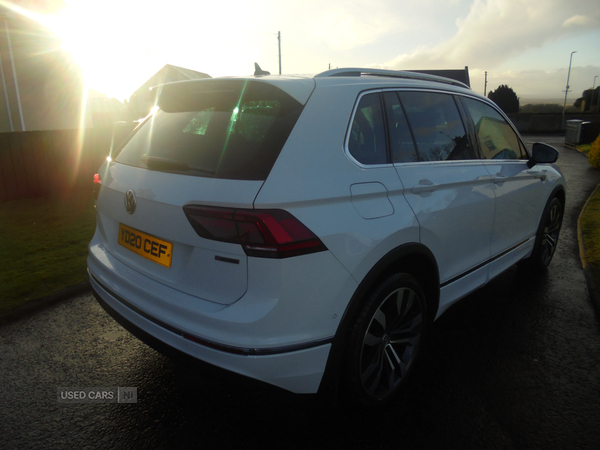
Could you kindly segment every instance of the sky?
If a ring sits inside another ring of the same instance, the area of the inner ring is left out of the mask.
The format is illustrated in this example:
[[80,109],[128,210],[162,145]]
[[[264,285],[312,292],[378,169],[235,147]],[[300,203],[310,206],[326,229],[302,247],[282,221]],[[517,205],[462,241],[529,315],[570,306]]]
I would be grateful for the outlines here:
[[600,84],[600,5],[596,0],[244,0],[217,1],[213,0],[65,0],[66,8],[49,22],[62,39],[65,47],[82,67],[89,87],[120,100],[126,99],[153,74],[167,63],[217,76],[252,75],[255,62],[273,74],[279,73],[278,32],[280,32],[282,74],[313,74],[339,67],[363,67],[401,70],[438,69],[461,69],[468,65],[473,90],[483,95],[487,70],[487,92],[505,84],[511,87],[521,99],[521,104],[564,99],[570,57],[573,50],[567,106],[594,84]]

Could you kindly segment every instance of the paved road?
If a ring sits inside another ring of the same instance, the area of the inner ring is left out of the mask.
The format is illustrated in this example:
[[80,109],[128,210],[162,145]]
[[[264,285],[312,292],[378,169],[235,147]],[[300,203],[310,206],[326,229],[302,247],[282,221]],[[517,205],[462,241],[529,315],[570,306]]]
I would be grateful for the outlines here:
[[[96,303],[91,295],[84,295],[46,309],[26,319],[0,327],[0,448],[176,448],[192,446],[200,448],[260,448],[311,449],[332,448],[599,449],[600,441],[600,327],[590,302],[578,253],[576,222],[581,206],[600,180],[599,172],[591,169],[583,155],[562,147],[559,164],[569,183],[565,221],[555,260],[547,274],[536,278],[523,276],[515,267],[448,311],[434,326],[426,356],[417,368],[410,393],[380,411],[366,411],[344,407],[332,411],[319,408],[312,400],[208,367],[199,370],[179,365],[161,356],[122,330]],[[137,404],[58,404],[57,387],[137,387]],[[549,140],[559,147],[563,138],[557,137]]]

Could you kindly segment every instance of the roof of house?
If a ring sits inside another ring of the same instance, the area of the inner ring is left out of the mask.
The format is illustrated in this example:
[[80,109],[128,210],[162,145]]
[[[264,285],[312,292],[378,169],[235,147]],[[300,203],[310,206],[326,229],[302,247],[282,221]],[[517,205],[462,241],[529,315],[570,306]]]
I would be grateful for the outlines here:
[[133,95],[146,95],[152,87],[171,82],[178,81],[195,79],[210,78],[212,77],[210,75],[200,72],[172,65],[167,64],[157,72],[134,92]]

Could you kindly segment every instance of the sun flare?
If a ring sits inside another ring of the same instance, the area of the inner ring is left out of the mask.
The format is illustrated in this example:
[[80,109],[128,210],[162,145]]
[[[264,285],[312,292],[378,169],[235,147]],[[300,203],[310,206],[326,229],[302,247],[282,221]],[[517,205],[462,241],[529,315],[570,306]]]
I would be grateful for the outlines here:
[[54,18],[53,29],[63,42],[63,47],[82,69],[86,84],[102,94],[122,100],[127,98],[148,78],[150,70],[148,62],[141,68],[138,60],[146,51],[130,47],[128,38],[115,31],[115,24],[111,22],[109,17],[96,17],[94,6],[86,3],[87,8],[75,7],[66,9],[62,15]]

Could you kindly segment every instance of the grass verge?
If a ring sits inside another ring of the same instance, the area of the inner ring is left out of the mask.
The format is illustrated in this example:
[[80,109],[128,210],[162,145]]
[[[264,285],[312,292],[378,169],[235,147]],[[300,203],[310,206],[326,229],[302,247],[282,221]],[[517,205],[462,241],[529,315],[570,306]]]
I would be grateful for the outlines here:
[[[580,223],[586,252],[585,257],[587,263],[590,267],[594,282],[600,289],[600,233],[597,231],[600,230],[600,191],[597,191],[594,196],[589,199],[585,210],[581,216]],[[575,147],[578,151],[586,155],[591,151],[591,144],[583,144]]]
[[87,280],[86,264],[87,246],[92,237],[95,226],[95,216],[91,191],[47,198],[22,199],[0,203],[0,312],[4,312],[26,303],[49,295]]
[[578,151],[586,155],[588,154],[591,149],[591,144],[584,144],[580,145],[577,145],[576,147]]
[[600,230],[600,189],[589,200],[585,209],[580,219],[581,230],[583,235],[585,250],[585,257],[587,262],[590,266],[591,270],[596,286],[600,287],[600,233],[597,231]]

